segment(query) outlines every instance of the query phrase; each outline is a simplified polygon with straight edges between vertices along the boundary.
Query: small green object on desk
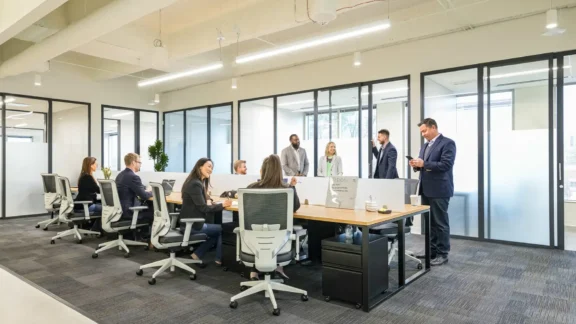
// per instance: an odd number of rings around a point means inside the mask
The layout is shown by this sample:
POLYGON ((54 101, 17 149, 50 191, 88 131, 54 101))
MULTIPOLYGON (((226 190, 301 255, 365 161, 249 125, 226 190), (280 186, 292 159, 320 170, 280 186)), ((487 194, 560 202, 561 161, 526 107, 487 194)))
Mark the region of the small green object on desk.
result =
POLYGON ((378 213, 385 214, 389 214, 393 211, 392 210, 388 210, 386 205, 383 205, 378 211, 378 213))

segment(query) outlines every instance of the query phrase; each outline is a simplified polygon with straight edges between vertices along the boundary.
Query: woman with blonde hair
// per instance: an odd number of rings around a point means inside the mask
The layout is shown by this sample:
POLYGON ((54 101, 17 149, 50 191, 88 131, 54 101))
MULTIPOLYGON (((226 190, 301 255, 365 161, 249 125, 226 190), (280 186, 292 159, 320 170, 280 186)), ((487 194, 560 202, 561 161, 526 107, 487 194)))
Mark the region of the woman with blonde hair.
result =
MULTIPOLYGON (((294 192, 293 212, 296 212, 300 207, 300 202, 296 192, 295 184, 297 183, 296 178, 292 177, 290 184, 284 183, 283 178, 281 161, 278 155, 272 154, 265 158, 262 165, 260 173, 262 178, 257 182, 250 184, 247 188, 256 189, 265 189, 288 188, 293 188, 294 192)), ((275 272, 277 273, 285 279, 290 279, 284 272, 282 266, 278 266, 275 272)), ((250 277, 251 280, 258 280, 258 272, 251 272, 250 277)))
POLYGON ((343 176, 342 166, 342 162, 341 158, 337 155, 335 142, 329 142, 326 146, 325 151, 325 155, 320 158, 318 162, 318 170, 317 175, 320 177, 343 176))

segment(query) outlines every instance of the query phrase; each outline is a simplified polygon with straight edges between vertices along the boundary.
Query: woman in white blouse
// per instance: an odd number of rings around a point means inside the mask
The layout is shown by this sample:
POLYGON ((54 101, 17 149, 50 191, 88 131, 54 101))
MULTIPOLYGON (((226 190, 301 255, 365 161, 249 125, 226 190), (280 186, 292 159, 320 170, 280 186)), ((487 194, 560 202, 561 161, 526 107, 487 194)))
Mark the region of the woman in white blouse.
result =
POLYGON ((318 171, 317 173, 319 177, 343 176, 342 166, 342 162, 341 157, 337 156, 335 142, 330 142, 326 145, 325 152, 325 156, 322 156, 318 162, 318 171))

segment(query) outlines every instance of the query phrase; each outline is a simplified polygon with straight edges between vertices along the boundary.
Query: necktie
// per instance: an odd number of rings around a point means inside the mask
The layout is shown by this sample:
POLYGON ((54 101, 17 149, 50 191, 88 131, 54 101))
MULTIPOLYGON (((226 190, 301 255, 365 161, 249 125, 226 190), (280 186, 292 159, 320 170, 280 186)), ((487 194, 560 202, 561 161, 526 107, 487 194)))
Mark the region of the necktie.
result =
POLYGON ((424 160, 427 160, 428 156, 429 156, 431 143, 428 143, 426 146, 424 153, 424 160))
POLYGON ((383 148, 383 147, 382 145, 379 151, 378 160, 378 164, 379 164, 382 158, 383 148))

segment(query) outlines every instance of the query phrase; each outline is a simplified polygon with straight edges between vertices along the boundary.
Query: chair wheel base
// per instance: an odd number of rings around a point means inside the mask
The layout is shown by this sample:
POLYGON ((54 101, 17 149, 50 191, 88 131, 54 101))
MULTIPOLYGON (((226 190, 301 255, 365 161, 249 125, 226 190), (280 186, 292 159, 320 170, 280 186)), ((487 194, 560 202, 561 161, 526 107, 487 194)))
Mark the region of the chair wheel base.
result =
POLYGON ((424 269, 423 268, 422 264, 418 264, 417 267, 418 270, 424 269))
POLYGON ((136 273, 137 276, 142 276, 143 274, 143 270, 141 269, 139 269, 136 273))
POLYGON ((231 307, 229 308, 236 309, 238 306, 238 302, 236 301, 232 301, 229 306, 231 307))
POLYGON ((98 258, 98 254, 97 253, 93 253, 92 256, 93 260, 94 259, 98 258))
POLYGON ((331 299, 330 296, 325 296, 324 300, 327 302, 330 302, 331 299))
POLYGON ((36 225, 35 228, 40 228, 40 225, 36 225))
POLYGON ((45 227, 43 229, 44 231, 48 231, 46 230, 49 228, 45 227))
POLYGON ((51 244, 55 244, 55 240, 51 240, 50 243, 51 244))
POLYGON ((357 309, 361 309, 362 308, 362 304, 358 303, 355 305, 356 310, 357 309))
POLYGON ((155 285, 156 283, 156 279, 154 278, 152 278, 148 281, 149 285, 155 285))
POLYGON ((193 274, 189 276, 189 279, 192 280, 196 280, 197 279, 196 274, 193 274))
POLYGON ((301 300, 304 301, 308 301, 309 299, 307 295, 301 295, 301 300))
POLYGON ((124 258, 129 258, 130 257, 130 253, 125 253, 124 256, 124 258))
POLYGON ((275 316, 279 316, 280 314, 280 308, 277 308, 273 310, 273 315, 275 316))
POLYGON ((79 240, 75 243, 79 244, 82 244, 82 240, 79 240))
POLYGON ((240 286, 240 291, 243 291, 247 290, 248 287, 246 286, 240 286))

